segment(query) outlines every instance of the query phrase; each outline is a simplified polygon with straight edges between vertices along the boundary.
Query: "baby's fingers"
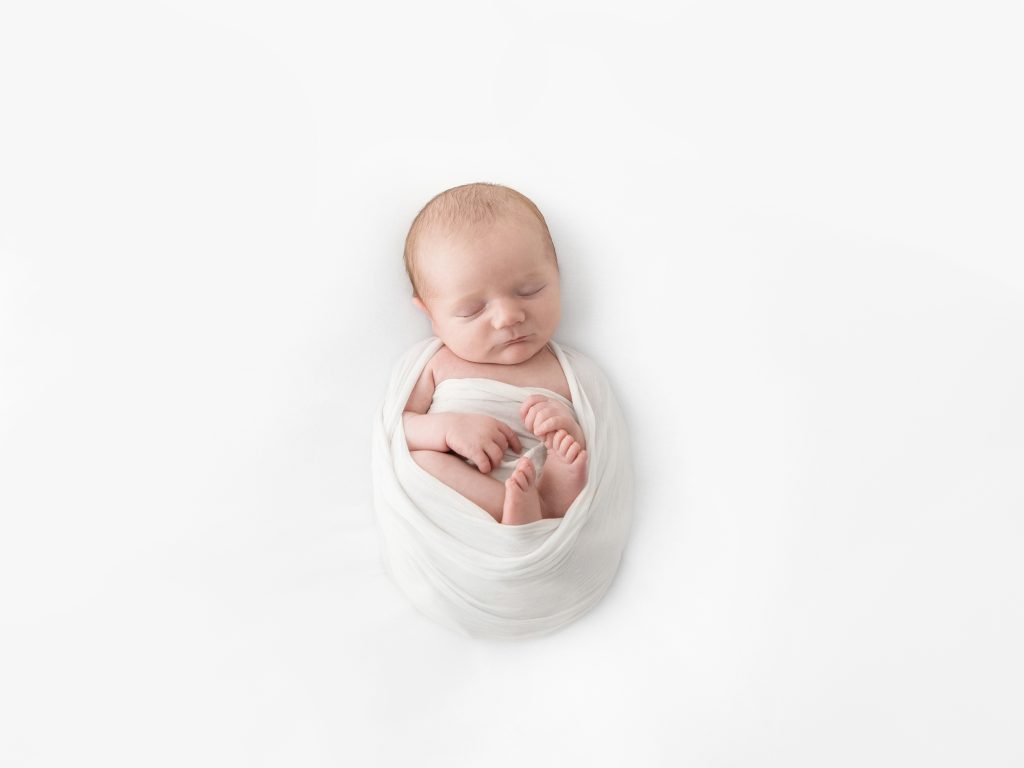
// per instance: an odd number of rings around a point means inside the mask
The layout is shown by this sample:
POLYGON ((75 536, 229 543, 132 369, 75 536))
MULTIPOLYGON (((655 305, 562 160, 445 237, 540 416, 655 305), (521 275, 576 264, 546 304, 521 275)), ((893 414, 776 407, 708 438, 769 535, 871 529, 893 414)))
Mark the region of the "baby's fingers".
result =
POLYGON ((493 442, 484 446, 483 449, 490 460, 490 467, 496 467, 501 463, 504 452, 503 448, 495 442, 493 442))
POLYGON ((533 432, 533 425, 542 407, 542 403, 535 403, 528 408, 525 413, 522 419, 524 424, 529 431, 533 432))
POLYGON ((546 402, 535 404, 530 410, 524 423, 531 432, 538 436, 544 434, 544 430, 540 430, 540 425, 544 420, 549 418, 558 413, 558 410, 546 402))
POLYGON ((552 415, 545 413, 540 416, 535 424, 534 434, 546 434, 554 430, 567 428, 569 426, 567 417, 559 413, 552 415))
POLYGON ((509 445, 514 452, 519 453, 522 451, 522 444, 515 431, 506 424, 499 422, 499 429, 506 438, 509 445))
POLYGON ((533 406, 547 401, 548 399, 544 395, 535 394, 526 398, 523 403, 520 411, 521 419, 525 422, 529 411, 533 406))
POLYGON ((491 465, 490 460, 487 455, 483 450, 479 450, 472 458, 478 469, 481 473, 488 474, 491 470, 491 465))
POLYGON ((523 413, 523 422, 531 432, 536 433, 536 421, 546 412, 550 412, 552 405, 550 400, 541 395, 534 395, 527 399, 524 404, 525 407, 520 411, 523 413))

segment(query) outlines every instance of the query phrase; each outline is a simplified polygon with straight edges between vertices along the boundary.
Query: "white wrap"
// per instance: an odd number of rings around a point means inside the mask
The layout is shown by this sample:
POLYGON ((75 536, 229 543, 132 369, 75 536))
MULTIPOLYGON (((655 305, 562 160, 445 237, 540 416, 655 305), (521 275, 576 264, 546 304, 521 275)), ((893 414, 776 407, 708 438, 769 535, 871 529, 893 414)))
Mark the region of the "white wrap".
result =
MULTIPOLYGON (((630 527, 633 498, 633 471, 627 428, 618 405, 601 370, 580 352, 549 342, 565 373, 577 418, 585 436, 588 454, 588 481, 564 517, 515 526, 500 524, 486 511, 425 471, 412 459, 404 435, 402 413, 417 379, 443 342, 433 336, 414 345, 399 359, 373 426, 372 465, 375 510, 381 535, 383 562, 391 578, 419 610, 435 620, 468 635, 511 638, 545 634, 573 621, 594 606, 608 589, 617 570, 630 527)), ((516 430, 529 436, 521 422, 516 430)), ((520 388, 526 395, 538 388, 520 388)))

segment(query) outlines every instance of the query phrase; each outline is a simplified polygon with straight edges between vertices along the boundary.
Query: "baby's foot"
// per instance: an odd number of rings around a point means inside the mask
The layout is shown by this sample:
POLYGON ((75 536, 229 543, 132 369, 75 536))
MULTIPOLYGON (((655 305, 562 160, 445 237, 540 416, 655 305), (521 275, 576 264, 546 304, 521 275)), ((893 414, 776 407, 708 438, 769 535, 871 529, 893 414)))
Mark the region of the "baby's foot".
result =
POLYGON ((566 430, 562 429, 547 437, 545 442, 548 448, 548 453, 543 477, 539 484, 539 493, 543 502, 545 517, 563 517, 586 483, 587 477, 588 453, 566 430))
POLYGON ((540 499, 537 486, 536 470, 530 458, 523 457, 518 462, 513 473, 505 482, 505 495, 501 523, 511 525, 518 525, 533 522, 542 519, 540 499))

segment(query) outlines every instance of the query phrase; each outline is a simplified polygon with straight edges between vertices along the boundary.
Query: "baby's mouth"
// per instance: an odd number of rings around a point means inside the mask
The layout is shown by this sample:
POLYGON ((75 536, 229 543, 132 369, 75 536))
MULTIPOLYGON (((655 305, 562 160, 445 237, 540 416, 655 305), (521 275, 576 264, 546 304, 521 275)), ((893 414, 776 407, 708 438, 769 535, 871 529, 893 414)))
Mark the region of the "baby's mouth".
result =
POLYGON ((506 346, 521 342, 527 340, 533 334, 529 334, 524 336, 518 337, 505 343, 506 346))

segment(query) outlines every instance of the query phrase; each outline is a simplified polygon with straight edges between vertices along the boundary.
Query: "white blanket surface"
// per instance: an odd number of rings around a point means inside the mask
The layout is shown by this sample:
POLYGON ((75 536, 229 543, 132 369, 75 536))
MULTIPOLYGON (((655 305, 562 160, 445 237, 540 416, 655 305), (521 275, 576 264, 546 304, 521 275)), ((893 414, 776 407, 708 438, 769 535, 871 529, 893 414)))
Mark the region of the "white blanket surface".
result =
MULTIPOLYGON (((633 496, 633 472, 627 427, 605 376, 595 364, 579 352, 550 341, 550 346, 561 364, 570 388, 571 402, 552 391, 537 387, 521 387, 486 379, 449 379, 438 384, 429 412, 470 411, 485 413, 510 424, 535 462, 542 469, 545 448, 519 419, 519 406, 531 394, 540 393, 571 406, 584 433, 589 457, 587 483, 562 519, 545 519, 519 526, 500 524, 486 511, 427 472, 412 460, 404 434, 402 413, 417 379, 443 342, 433 336, 414 345, 399 359, 374 423, 372 454, 374 502, 381 537, 384 565, 393 581, 422 612, 447 626, 473 636, 509 638, 546 634, 580 617, 600 600, 613 580, 630 530, 633 496)), ((498 479, 507 478, 521 456, 509 451, 491 474, 498 479)))

